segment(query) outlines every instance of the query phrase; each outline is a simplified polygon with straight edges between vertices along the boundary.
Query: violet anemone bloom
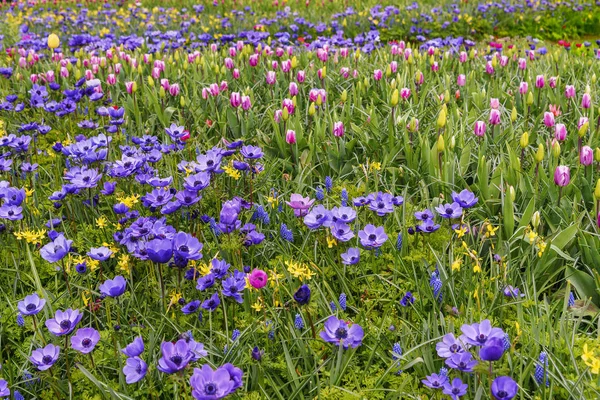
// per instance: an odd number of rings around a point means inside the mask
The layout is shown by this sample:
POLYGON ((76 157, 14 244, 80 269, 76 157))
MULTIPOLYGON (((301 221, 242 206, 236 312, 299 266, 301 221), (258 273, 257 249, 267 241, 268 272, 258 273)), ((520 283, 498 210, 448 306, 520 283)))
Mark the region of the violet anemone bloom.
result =
POLYGON ((458 353, 454 354, 445 361, 446 365, 451 368, 456 369, 463 372, 472 372, 474 367, 479 363, 472 357, 471 353, 467 352, 462 353, 458 353))
POLYGON ((507 285, 503 290, 503 292, 504 296, 512 298, 524 297, 526 295, 520 292, 519 288, 511 286, 512 285, 507 285))
POLYGON ((150 240, 146 245, 146 249, 148 257, 153 262, 161 264, 167 263, 171 258, 173 254, 172 241, 168 239, 157 239, 150 240))
MULTIPOLYGON (((0 379, 0 397, 2 397, 2 398, 10 396, 10 390, 8 387, 8 382, 2 379, 0 379)), ((15 396, 16 398, 16 394, 15 392, 15 396)))
POLYGON ((464 396, 467 393, 468 385, 463 383, 460 378, 454 378, 452 383, 448 382, 444 385, 443 393, 449 396, 453 400, 458 400, 460 396, 464 396))
POLYGON ((454 354, 461 353, 465 351, 465 346, 455 337, 453 333, 448 333, 442 337, 442 341, 436 344, 436 349, 438 356, 445 358, 449 358, 454 354))
POLYGON ((310 208, 313 204, 315 200, 308 197, 303 197, 299 194, 292 194, 289 201, 285 203, 294 210, 294 215, 297 217, 302 217, 307 215, 310 208))
POLYGON ((201 249, 202 251, 203 245, 199 241, 199 240, 191 235, 184 232, 180 232, 175 235, 173 242, 173 247, 175 255, 187 260, 197 260, 202 258, 201 249))
POLYGON ((441 217, 449 219, 454 219, 462 217, 463 210, 461 206, 456 202, 449 203, 436 207, 435 209, 441 217))
POLYGON ((17 306, 21 314, 26 315, 34 315, 40 312, 43 308, 46 303, 46 300, 39 297, 36 292, 32 294, 27 296, 23 300, 19 302, 17 306))
POLYGON ((350 226, 343 222, 339 221, 334 223, 331 227, 331 234, 338 240, 343 242, 347 242, 355 236, 350 226))
POLYGON ((183 306, 181 310, 183 314, 187 315, 192 314, 196 312, 200 306, 201 303, 200 300, 194 300, 189 302, 184 306, 183 306))
POLYGON ((435 373, 433 373, 433 374, 426 377, 427 378, 420 381, 426 386, 432 389, 442 389, 447 382, 448 382, 448 377, 444 375, 439 375, 435 373))
POLYGON ((331 211, 332 219, 334 223, 339 221, 348 224, 354 221, 357 215, 355 210, 350 207, 334 207, 331 211))
POLYGON ((140 355, 144 350, 144 344, 143 340, 141 336, 137 336, 133 341, 133 342, 128 345, 123 349, 120 351, 124 354, 129 357, 135 357, 140 355))
POLYGON ((240 151, 240 152, 244 158, 249 159, 258 159, 263 157, 263 153, 261 149, 259 147, 255 146, 247 145, 249 146, 243 146, 240 151))
POLYGON ((210 298, 206 300, 202 303, 201 307, 209 311, 213 311, 219 306, 220 302, 220 301, 219 297, 217 293, 214 293, 210 298))
POLYGON ((91 352, 100 340, 100 335, 98 331, 93 328, 82 328, 77 330, 76 334, 71 337, 71 347, 76 350, 83 354, 87 354, 91 352))
POLYGON ((192 351, 190 351, 188 343, 184 339, 180 339, 176 343, 168 342, 163 342, 161 345, 162 356, 159 360, 158 365, 158 369, 162 372, 169 374, 171 374, 179 371, 186 367, 194 355, 192 351))
POLYGON ((487 319, 479 323, 475 323, 471 325, 466 324, 462 325, 461 330, 463 333, 461 340, 466 343, 476 346, 483 346, 488 339, 496 337, 502 339, 504 335, 503 329, 497 328, 493 328, 490 321, 487 319))
POLYGON ((473 206, 478 202, 478 198, 474 196, 474 193, 464 188, 460 193, 452 192, 451 196, 454 202, 458 203, 462 208, 469 208, 473 206))
POLYGON ((230 276, 221 282, 223 287, 222 293, 224 296, 231 297, 238 303, 243 303, 243 299, 242 295, 244 290, 246 286, 246 282, 245 279, 238 279, 234 276, 230 276))
POLYGON ((248 278, 249 282, 252 287, 256 289, 260 289, 267 285, 268 280, 268 276, 266 272, 262 270, 258 269, 254 269, 249 275, 248 278))
POLYGON ((388 238, 387 234, 385 232, 383 227, 376 227, 371 224, 367 224, 363 230, 359 231, 358 235, 362 246, 368 249, 373 248, 378 248, 386 242, 388 238))
POLYGON ((513 399, 516 395, 518 390, 518 385, 511 377, 505 376, 498 377, 492 382, 491 389, 492 394, 496 400, 509 400, 513 399))
POLYGON ((570 182, 570 170, 568 166, 564 166, 562 165, 556 167, 554 175, 554 181, 557 186, 562 187, 567 186, 570 182))
POLYGON ((147 372, 148 367, 146 363, 139 357, 135 356, 136 357, 131 357, 126 360, 126 363, 122 370, 125 375, 127 385, 128 384, 132 384, 137 382, 144 378, 147 372))
POLYGON ((126 288, 126 280, 121 276, 117 276, 113 279, 109 279, 105 280, 103 284, 100 285, 99 289, 101 294, 105 296, 113 297, 117 297, 123 294, 126 288))
POLYGON ((361 345, 364 335, 363 328, 357 324, 353 324, 349 327, 345 321, 339 319, 332 314, 327 320, 324 325, 324 330, 320 332, 320 336, 325 342, 333 343, 337 346, 341 345, 345 348, 350 347, 355 348, 361 345))
POLYGON ((110 258, 110 257, 113 253, 112 252, 109 248, 102 246, 104 247, 95 248, 91 248, 87 255, 91 258, 98 261, 105 261, 110 258))
POLYGON ((480 349, 479 354, 482 361, 490 361, 490 362, 499 360, 502 356, 504 352, 504 343, 503 339, 500 339, 495 337, 486 341, 486 343, 480 349))
POLYGON ((58 359, 60 352, 60 348, 52 344, 48 344, 46 347, 38 349, 33 351, 29 359, 38 369, 38 370, 43 371, 49 369, 58 359))
POLYGON ((195 367, 193 375, 189 379, 190 385, 192 388, 192 396, 196 399, 221 399, 232 393, 234 385, 234 381, 230 379, 230 373, 223 367, 213 370, 208 364, 204 364, 201 369, 195 367))
POLYGON ((342 262, 345 265, 354 265, 358 263, 360 259, 360 250, 357 248, 349 248, 346 252, 341 254, 342 262))
POLYGON ((57 262, 63 259, 69 252, 71 248, 73 241, 65 238, 63 234, 59 234, 53 241, 47 244, 40 249, 40 255, 47 261, 51 263, 57 262))
POLYGON ((317 229, 323 226, 328 227, 331 225, 332 220, 332 216, 330 211, 326 209, 323 205, 316 205, 304 218, 304 224, 312 230, 317 229))
POLYGON ((64 311, 58 310, 56 311, 55 318, 46 320, 45 324, 49 331, 56 336, 60 336, 69 334, 75 329, 76 325, 81 321, 82 315, 78 310, 73 310, 69 308, 63 312, 64 311))

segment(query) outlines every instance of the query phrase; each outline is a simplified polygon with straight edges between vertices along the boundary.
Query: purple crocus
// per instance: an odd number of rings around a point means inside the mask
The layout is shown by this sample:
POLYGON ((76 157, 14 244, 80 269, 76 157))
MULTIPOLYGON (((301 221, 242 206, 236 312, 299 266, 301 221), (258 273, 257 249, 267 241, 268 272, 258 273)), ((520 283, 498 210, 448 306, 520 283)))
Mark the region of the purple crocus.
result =
POLYGON ((436 207, 435 209, 441 217, 449 219, 453 219, 460 218, 462 214, 463 210, 461 206, 456 202, 446 204, 436 207))
POLYGON ((52 344, 48 344, 46 347, 38 349, 33 351, 30 357, 30 361, 41 371, 49 369, 58 359, 60 352, 60 348, 52 344))
POLYGON ((100 340, 100 335, 98 331, 93 328, 82 328, 77 330, 76 334, 71 337, 71 346, 74 350, 78 351, 83 354, 87 354, 91 352, 100 340))
POLYGON ((374 248, 378 248, 384 244, 387 241, 388 237, 384 230, 383 226, 377 227, 371 224, 367 224, 363 230, 359 231, 358 235, 362 246, 368 249, 374 248))
POLYGON ((498 377, 492 382, 491 389, 492 394, 496 400, 509 400, 513 399, 516 395, 518 391, 518 385, 511 377, 505 376, 498 377))
POLYGON ((325 342, 333 343, 337 346, 341 345, 345 348, 351 347, 355 348, 361 345, 364 335, 363 328, 357 324, 352 324, 349 328, 348 323, 332 315, 327 320, 324 325, 324 330, 320 332, 320 336, 325 342))
POLYGON ((461 340, 466 343, 476 346, 483 346, 487 340, 493 337, 497 338, 502 339, 505 333, 499 328, 493 328, 490 321, 487 319, 479 323, 475 323, 471 325, 466 324, 462 325, 461 330, 463 333, 461 340))
POLYGON ((117 276, 113 279, 109 279, 105 280, 103 284, 100 285, 99 289, 101 293, 105 296, 114 297, 118 297, 123 294, 126 288, 126 280, 121 276, 117 276))
POLYGON ((432 389, 442 389, 444 386, 448 381, 448 377, 444 375, 441 375, 434 373, 433 374, 426 377, 427 378, 420 381, 426 386, 432 389))
POLYGON ((460 396, 464 396, 467 392, 468 385, 463 383, 460 378, 454 378, 452 382, 447 382, 444 386, 443 393, 451 397, 452 400, 458 400, 460 396))
POLYGON ((360 250, 357 248, 349 248, 346 252, 341 254, 342 262, 345 265, 354 265, 358 263, 360 259, 360 250))
POLYGON ((462 208, 469 208, 473 206, 478 202, 478 198, 474 196, 474 193, 464 188, 460 193, 452 192, 451 196, 454 202, 458 203, 462 208))
POLYGON ((135 356, 136 357, 131 357, 126 360, 126 363, 122 370, 125 375, 127 385, 128 384, 132 384, 137 382, 144 378, 147 372, 148 367, 146 363, 139 357, 135 356))
POLYGON ((175 343, 169 342, 163 342, 161 345, 162 356, 159 360, 158 365, 158 369, 162 372, 169 374, 171 374, 179 371, 186 367, 194 355, 190 350, 187 341, 182 338, 175 343))
POLYGON ((472 372, 474 367, 479 363, 472 357, 471 353, 467 352, 463 352, 461 353, 454 353, 451 357, 447 358, 445 362, 447 366, 451 368, 456 369, 463 372, 472 372))
POLYGON ((315 200, 308 197, 303 197, 299 194, 292 194, 289 201, 285 203, 294 210, 294 215, 297 217, 302 217, 307 215, 310 208, 313 204, 315 200))
POLYGON ((73 241, 65 238, 63 234, 59 234, 53 241, 47 244, 40 249, 40 255, 47 261, 51 263, 57 262, 61 260, 67 255, 71 248, 73 241))
POLYGON ((123 349, 120 351, 124 354, 129 357, 136 357, 140 355, 144 350, 144 344, 143 340, 141 336, 137 336, 133 341, 133 342, 128 345, 123 349))
POLYGON ((82 315, 78 310, 73 310, 69 308, 65 311, 57 310, 55 316, 55 318, 46 320, 45 324, 49 331, 56 336, 60 336, 69 334, 75 329, 76 325, 81 321, 82 315))
POLYGON ((34 315, 40 312, 43 308, 46 303, 46 300, 39 297, 36 292, 32 294, 27 296, 23 300, 19 302, 17 306, 21 314, 26 315, 34 315))

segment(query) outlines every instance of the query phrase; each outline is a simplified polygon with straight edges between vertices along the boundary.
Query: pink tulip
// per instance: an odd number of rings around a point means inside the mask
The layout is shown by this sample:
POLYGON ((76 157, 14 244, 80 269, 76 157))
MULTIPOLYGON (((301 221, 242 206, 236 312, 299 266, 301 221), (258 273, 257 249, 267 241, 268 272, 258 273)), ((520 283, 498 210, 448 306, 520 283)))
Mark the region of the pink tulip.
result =
POLYGON ((493 66, 490 60, 486 64, 485 70, 487 74, 491 75, 494 74, 495 71, 493 66))
POLYGON ((399 55, 400 53, 400 51, 399 46, 395 45, 392 45, 390 50, 392 55, 399 55))
POLYGON ((522 95, 527 94, 528 90, 528 82, 521 82, 519 86, 519 93, 522 95))
POLYGON ((545 112, 544 114, 543 121, 544 125, 548 126, 546 127, 550 127, 554 126, 555 122, 555 118, 553 113, 551 112, 545 112))
POLYGON ((518 68, 521 70, 525 70, 526 68, 527 62, 525 58, 519 58, 518 63, 518 68))
POLYGON ((575 89, 573 85, 567 85, 565 89, 565 96, 567 99, 574 98, 576 95, 575 89))
POLYGON ((232 74, 234 79, 238 80, 240 76, 240 72, 237 68, 235 69, 234 69, 232 74))
POLYGON ((209 90, 207 88, 203 88, 201 92, 202 97, 204 100, 208 99, 208 98, 210 94, 209 90))
POLYGON ((457 85, 461 87, 466 85, 466 76, 463 74, 459 74, 457 78, 457 85))
POLYGON ((130 81, 125 83, 127 93, 130 94, 132 94, 135 83, 134 81, 130 81))
POLYGON ((229 50, 229 56, 232 57, 236 57, 237 53, 237 51, 235 47, 230 47, 229 50))
POLYGON ((334 136, 336 137, 340 137, 344 136, 345 131, 343 122, 339 121, 334 123, 333 132, 334 136))
POLYGON ((318 78, 322 80, 323 78, 323 69, 319 68, 317 72, 318 78))
MULTIPOLYGON (((60 76, 64 78, 68 78, 70 74, 68 69, 65 67, 61 67, 60 70, 60 76)), ((116 80, 113 74, 110 74, 109 77, 112 75, 112 76, 116 83, 116 80)), ((114 84, 113 82, 112 84, 114 84)), ((107 79, 108 81, 108 78, 107 79)))
POLYGON ((490 110, 489 123, 492 125, 496 125, 500 124, 500 111, 496 109, 492 109, 490 110))
POLYGON ((242 51, 244 47, 244 42, 242 40, 238 40, 236 43, 236 47, 237 51, 242 51))
POLYGON ((289 144, 295 144, 296 142, 296 132, 293 130, 289 129, 286 133, 286 142, 289 144))
POLYGON ((278 61, 273 60, 271 63, 271 67, 274 71, 278 69, 279 68, 279 64, 278 61))
POLYGON ((349 49, 346 47, 344 47, 339 50, 340 56, 344 58, 348 57, 349 53, 349 49))
POLYGON ((292 64, 291 60, 284 60, 286 61, 282 61, 281 66, 282 70, 284 73, 288 73, 292 68, 292 64))
POLYGON ((218 48, 216 43, 212 43, 210 46, 211 53, 212 52, 216 52, 218 48))
POLYGON ((239 92, 231 92, 230 97, 230 103, 233 108, 237 108, 240 107, 241 103, 241 96, 239 92))
POLYGON ((555 127, 555 138, 560 141, 564 141, 565 140, 567 136, 567 132, 566 127, 564 124, 558 123, 555 127))
POLYGON ((282 117, 282 111, 283 110, 279 109, 274 112, 274 118, 275 122, 279 123, 281 121, 282 117))
POLYGON ((593 151, 591 147, 587 146, 583 146, 581 149, 580 154, 580 163, 585 166, 588 166, 592 164, 593 160, 593 151))
POLYGON ((490 101, 490 107, 493 109, 498 109, 500 105, 499 100, 498 98, 491 98, 490 101))
POLYGON ((277 47, 275 53, 277 57, 282 57, 285 53, 283 48, 279 47, 277 47))
POLYGON ((259 58, 258 54, 254 54, 249 57, 249 65, 253 67, 256 67, 258 64, 259 58))
POLYGON ((320 61, 325 62, 328 60, 328 52, 322 49, 317 49, 317 53, 316 51, 317 57, 320 61))
POLYGON ((544 87, 545 85, 545 79, 544 75, 537 75, 536 78, 535 84, 536 88, 540 89, 544 87))
POLYGON ((466 52, 465 51, 461 51, 459 55, 459 62, 461 63, 465 63, 467 60, 468 56, 466 52))
POLYGON ((535 59, 535 51, 531 50, 530 52, 529 50, 529 57, 530 61, 536 60, 535 59))
POLYGON ((409 98, 411 94, 411 90, 408 88, 403 88, 400 90, 400 94, 401 98, 405 100, 409 98))
POLYGON ((557 82, 557 77, 550 77, 549 80, 549 85, 552 89, 556 88, 557 82))
POLYGON ((230 70, 234 68, 234 63, 232 59, 228 57, 229 58, 225 58, 224 63, 225 67, 230 70))
POLYGON ((94 79, 94 75, 92 71, 88 69, 87 69, 84 74, 86 80, 90 80, 94 79))
POLYGON ((274 85, 276 82, 276 73, 273 71, 268 71, 266 75, 266 83, 270 85, 274 85))
POLYGON ((375 80, 378 81, 382 79, 383 74, 382 70, 378 69, 374 71, 373 75, 375 80))
POLYGON ((249 96, 247 96, 243 95, 241 98, 241 105, 243 110, 246 111, 250 109, 251 107, 251 101, 249 96))
POLYGON ((475 125, 474 126, 474 134, 479 137, 483 137, 485 135, 486 131, 486 125, 484 121, 476 121, 475 125))
MULTIPOLYGON (((107 77, 107 84, 112 86, 116 84, 116 76, 113 74, 109 74, 107 77)), ((62 75, 62 68, 61 70, 61 77, 62 75)))
POLYGON ((214 83, 209 86, 209 93, 214 97, 218 96, 218 95, 220 92, 219 85, 215 83, 214 83))
POLYGON ((568 166, 562 166, 562 165, 556 167, 554 175, 554 181, 557 186, 562 187, 567 186, 570 182, 570 170, 568 166))
POLYGON ((39 78, 40 77, 36 74, 31 74, 30 77, 31 82, 35 84, 36 83, 38 82, 39 78))
POLYGON ((342 75, 346 80, 349 76, 349 68, 345 67, 342 67, 340 70, 340 75, 342 75))
POLYGON ((55 72, 51 70, 46 73, 46 78, 47 82, 51 83, 55 81, 55 72))
POLYGON ((289 87, 289 93, 291 97, 298 95, 299 90, 298 89, 298 85, 294 82, 290 82, 289 87))
POLYGON ((508 64, 508 57, 504 55, 500 57, 500 64, 503 68, 504 67, 508 64))
POLYGON ((152 68, 152 70, 151 75, 153 79, 158 79, 160 78, 161 70, 158 68, 152 68))
POLYGON ((169 80, 165 78, 166 79, 161 79, 160 82, 161 87, 166 91, 168 91, 170 88, 170 84, 169 80))
POLYGON ((295 108, 292 100, 290 99, 284 99, 282 103, 282 109, 287 109, 289 115, 293 115, 295 110, 295 108))
POLYGON ((590 122, 589 121, 587 117, 580 117, 578 121, 578 130, 582 128, 581 127, 585 124, 590 122))
POLYGON ((412 54, 412 50, 411 48, 408 48, 404 49, 404 56, 405 60, 408 60, 412 54))
POLYGON ((438 62, 434 62, 431 66, 431 70, 434 72, 438 72, 439 70, 439 66, 438 62))
POLYGON ((428 50, 427 48, 427 53, 429 56, 433 56, 435 53, 435 47, 431 46, 429 46, 428 50))
POLYGON ((305 80, 306 76, 305 71, 301 70, 297 72, 297 80, 299 83, 303 83, 305 80))
POLYGON ((118 75, 120 74, 122 69, 122 65, 120 63, 116 63, 114 66, 114 73, 118 75))
POLYGON ((398 68, 398 63, 397 61, 394 61, 390 62, 390 69, 392 73, 396 73, 398 68))
POLYGON ((584 93, 582 98, 581 107, 585 109, 589 109, 591 106, 591 97, 589 93, 584 93))
POLYGON ((228 82, 224 80, 222 82, 221 80, 220 87, 219 85, 220 89, 221 92, 229 90, 228 89, 228 82))
POLYGON ((169 89, 169 92, 171 96, 178 96, 180 93, 180 88, 179 84, 175 83, 176 84, 172 84, 169 89))

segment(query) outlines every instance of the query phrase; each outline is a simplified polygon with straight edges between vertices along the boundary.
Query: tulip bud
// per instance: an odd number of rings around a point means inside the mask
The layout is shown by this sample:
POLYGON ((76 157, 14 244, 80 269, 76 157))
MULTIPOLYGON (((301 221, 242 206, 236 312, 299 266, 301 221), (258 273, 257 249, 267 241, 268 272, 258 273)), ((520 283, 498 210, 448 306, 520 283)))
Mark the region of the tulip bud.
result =
POLYGON ((154 87, 154 83, 155 85, 153 78, 150 76, 147 77, 148 84, 150 87, 154 87))
POLYGON ((47 43, 49 48, 53 49, 57 48, 60 44, 60 40, 58 36, 55 34, 50 34, 47 39, 47 43))
POLYGON ((439 135, 437 142, 437 151, 441 153, 442 152, 445 150, 445 145, 443 135, 439 135))
POLYGON ((449 102, 450 98, 450 94, 448 90, 445 90, 444 95, 444 102, 447 104, 449 102))
POLYGON ((164 87, 161 86, 159 90, 159 95, 161 98, 165 98, 166 96, 166 92, 164 88, 164 87))
POLYGON ((392 80, 390 84, 390 88, 392 89, 396 89, 397 85, 397 82, 395 78, 393 79, 392 80))
POLYGON ((520 140, 520 145, 522 149, 526 148, 528 146, 529 142, 529 136, 528 132, 524 132, 521 137, 520 140))
POLYGON ((517 111, 517 110, 513 105, 513 108, 511 114, 511 121, 514 122, 516 121, 518 116, 517 111))
POLYGON ((437 128, 440 129, 445 127, 446 123, 447 115, 446 110, 446 106, 444 105, 441 110, 438 117, 437 122, 437 128))
POLYGON ((314 102, 310 102, 312 103, 310 104, 308 112, 310 116, 313 116, 315 114, 316 110, 315 104, 314 102))
POLYGON ((544 159, 544 148, 543 144, 540 143, 536 152, 535 157, 536 162, 539 163, 544 159))
POLYGON ((596 148, 594 152, 594 158, 596 162, 600 162, 600 148, 596 148))
POLYGON ((394 107, 398 104, 399 100, 399 93, 398 89, 394 89, 394 90, 392 93, 390 102, 392 107, 394 107))
POLYGON ((591 78, 593 84, 595 84, 597 80, 597 77, 595 73, 594 73, 591 78))
POLYGON ((594 196, 596 200, 600 200, 600 180, 599 178, 595 187, 594 194, 594 196))
POLYGON ((287 121, 289 117, 289 112, 287 107, 283 107, 282 113, 282 117, 284 121, 287 121))
POLYGON ((508 190, 511 201, 514 202, 516 198, 516 192, 513 186, 511 185, 510 185, 508 190))
POLYGON ((537 229, 541 221, 540 211, 535 211, 532 216, 531 220, 531 224, 535 230, 536 229, 537 229))
POLYGON ((558 141, 554 140, 552 144, 552 149, 551 149, 553 157, 557 158, 560 156, 561 148, 561 147, 558 141))
POLYGON ((294 96, 292 98, 292 103, 295 108, 297 105, 297 98, 298 97, 294 96))
POLYGON ((180 105, 181 107, 185 107, 186 103, 185 98, 186 97, 182 96, 180 98, 180 105))
POLYGON ((347 101, 348 93, 347 95, 347 90, 344 90, 341 94, 341 102, 343 103, 347 101))
POLYGON ((585 136, 589 127, 589 121, 586 121, 586 122, 582 124, 578 131, 578 135, 581 137, 585 136))
POLYGON ((450 150, 453 150, 454 149, 456 144, 456 140, 455 136, 452 136, 450 140, 449 146, 450 150))
POLYGON ((527 96, 526 103, 529 106, 531 106, 533 103, 534 102, 533 93, 530 91, 527 96))

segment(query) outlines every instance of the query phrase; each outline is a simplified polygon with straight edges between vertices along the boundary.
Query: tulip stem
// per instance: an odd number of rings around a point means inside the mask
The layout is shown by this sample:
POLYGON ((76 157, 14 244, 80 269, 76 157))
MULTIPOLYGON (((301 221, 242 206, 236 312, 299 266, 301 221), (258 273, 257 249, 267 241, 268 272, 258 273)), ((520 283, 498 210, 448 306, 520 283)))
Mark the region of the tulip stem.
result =
POLYGON ((558 198, 557 205, 560 206, 560 202, 562 195, 562 191, 563 187, 561 185, 559 188, 559 193, 558 198))

